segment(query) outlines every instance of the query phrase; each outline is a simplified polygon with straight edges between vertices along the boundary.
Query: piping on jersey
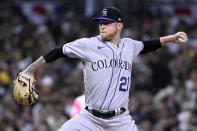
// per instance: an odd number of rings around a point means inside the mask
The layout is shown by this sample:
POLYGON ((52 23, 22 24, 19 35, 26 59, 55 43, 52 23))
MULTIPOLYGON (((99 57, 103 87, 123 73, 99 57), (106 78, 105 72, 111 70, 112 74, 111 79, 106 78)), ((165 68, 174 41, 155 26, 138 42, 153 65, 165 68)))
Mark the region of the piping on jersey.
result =
MULTIPOLYGON (((108 111, 109 109, 109 108, 116 93, 116 92, 118 85, 119 80, 121 72, 121 67, 120 69, 117 82, 116 85, 116 89, 115 87, 114 93, 108 106, 108 111)), ((124 42, 123 45, 121 49, 120 56, 120 60, 121 58, 122 50, 124 46, 124 42)))
POLYGON ((129 87, 130 83, 130 79, 128 79, 127 90, 128 91, 129 91, 128 88, 131 89, 129 87))
MULTIPOLYGON (((104 101, 105 101, 110 88, 112 81, 114 70, 112 67, 112 73, 109 85, 106 93, 103 101, 99 109, 99 111, 102 107, 104 103, 104 101)), ((97 37, 97 39, 109 48, 110 48, 113 54, 113 60, 114 58, 114 53, 113 49, 101 40, 97 37)))

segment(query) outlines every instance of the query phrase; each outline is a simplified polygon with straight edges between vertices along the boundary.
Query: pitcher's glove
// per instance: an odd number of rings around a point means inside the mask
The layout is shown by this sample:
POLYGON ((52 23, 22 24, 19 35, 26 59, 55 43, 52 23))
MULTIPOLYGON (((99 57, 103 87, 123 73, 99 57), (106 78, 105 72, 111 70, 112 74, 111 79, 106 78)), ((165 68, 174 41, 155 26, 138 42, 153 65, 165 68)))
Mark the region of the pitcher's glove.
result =
POLYGON ((18 104, 27 105, 32 105, 32 104, 37 102, 38 100, 39 95, 36 90, 35 85, 35 79, 33 75, 31 75, 24 73, 20 72, 17 76, 16 80, 13 81, 14 88, 13 91, 14 98, 18 104))

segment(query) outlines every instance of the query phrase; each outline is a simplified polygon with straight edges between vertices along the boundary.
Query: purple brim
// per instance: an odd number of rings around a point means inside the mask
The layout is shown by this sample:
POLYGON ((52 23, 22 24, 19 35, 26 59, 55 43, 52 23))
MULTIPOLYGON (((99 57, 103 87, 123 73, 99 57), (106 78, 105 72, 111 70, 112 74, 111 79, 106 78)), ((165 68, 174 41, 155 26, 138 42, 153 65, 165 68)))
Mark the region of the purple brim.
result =
POLYGON ((114 22, 115 22, 117 21, 109 18, 102 17, 98 17, 100 18, 93 18, 94 21, 102 20, 106 20, 114 22))

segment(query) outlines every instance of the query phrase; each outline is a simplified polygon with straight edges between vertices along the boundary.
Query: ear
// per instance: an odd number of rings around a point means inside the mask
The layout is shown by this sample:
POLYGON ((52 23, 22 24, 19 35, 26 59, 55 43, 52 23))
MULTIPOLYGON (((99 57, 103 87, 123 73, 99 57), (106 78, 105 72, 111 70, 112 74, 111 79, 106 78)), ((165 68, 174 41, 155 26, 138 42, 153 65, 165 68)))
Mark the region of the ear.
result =
POLYGON ((123 26, 123 23, 118 23, 118 29, 122 30, 123 26))

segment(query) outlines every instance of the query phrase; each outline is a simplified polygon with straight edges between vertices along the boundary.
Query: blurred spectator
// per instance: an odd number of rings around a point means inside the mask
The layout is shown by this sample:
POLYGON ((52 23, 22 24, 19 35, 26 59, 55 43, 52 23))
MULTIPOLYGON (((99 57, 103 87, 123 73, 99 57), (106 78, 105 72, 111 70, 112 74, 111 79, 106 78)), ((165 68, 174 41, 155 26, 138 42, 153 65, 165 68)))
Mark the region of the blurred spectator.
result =
POLYGON ((85 109, 85 94, 82 95, 77 97, 76 97, 73 102, 71 111, 70 116, 72 118, 78 114, 84 107, 85 109))

